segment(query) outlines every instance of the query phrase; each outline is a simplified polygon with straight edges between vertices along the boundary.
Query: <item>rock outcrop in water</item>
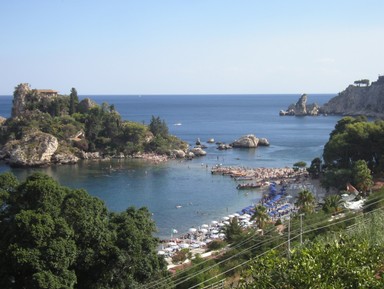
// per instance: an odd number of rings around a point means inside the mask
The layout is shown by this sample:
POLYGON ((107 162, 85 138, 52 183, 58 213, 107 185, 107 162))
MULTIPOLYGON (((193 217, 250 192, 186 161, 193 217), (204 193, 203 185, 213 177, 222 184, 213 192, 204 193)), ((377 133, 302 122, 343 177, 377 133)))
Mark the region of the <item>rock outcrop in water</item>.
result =
POLYGON ((249 135, 245 135, 234 141, 231 145, 231 147, 236 148, 255 148, 259 146, 269 146, 269 141, 265 138, 260 139, 255 136, 256 135, 250 134, 249 135))
POLYGON ((323 105, 321 112, 325 114, 348 115, 354 116, 359 115, 364 115, 374 117, 384 117, 384 76, 379 76, 378 80, 370 85, 363 86, 357 85, 350 85, 343 91, 323 105))
POLYGON ((282 110, 278 113, 282 116, 304 116, 308 115, 315 116, 319 114, 319 112, 320 106, 315 103, 314 103, 307 105, 307 98, 308 98, 306 94, 303 94, 299 99, 296 104, 291 104, 288 108, 287 110, 282 110))

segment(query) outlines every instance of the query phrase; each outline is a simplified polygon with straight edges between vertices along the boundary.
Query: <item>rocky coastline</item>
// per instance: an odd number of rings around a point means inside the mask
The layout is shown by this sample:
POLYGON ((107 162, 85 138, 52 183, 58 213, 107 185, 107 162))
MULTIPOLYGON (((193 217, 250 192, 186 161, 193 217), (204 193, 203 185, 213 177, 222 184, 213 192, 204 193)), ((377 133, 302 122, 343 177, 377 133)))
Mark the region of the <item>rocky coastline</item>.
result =
POLYGON ((304 94, 300 97, 296 104, 291 104, 286 110, 280 110, 279 115, 282 116, 307 116, 330 115, 355 116, 363 115, 368 117, 383 118, 384 116, 384 76, 379 76, 378 80, 369 84, 369 80, 358 80, 349 86, 322 106, 315 104, 317 103, 307 104, 308 95, 304 94))

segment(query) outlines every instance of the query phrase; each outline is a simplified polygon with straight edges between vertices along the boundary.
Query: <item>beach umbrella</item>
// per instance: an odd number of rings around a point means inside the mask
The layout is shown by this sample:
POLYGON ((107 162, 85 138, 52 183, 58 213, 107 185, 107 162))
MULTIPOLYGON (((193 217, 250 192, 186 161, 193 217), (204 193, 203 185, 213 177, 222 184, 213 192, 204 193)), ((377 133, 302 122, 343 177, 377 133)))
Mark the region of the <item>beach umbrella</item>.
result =
POLYGON ((220 233, 219 236, 221 238, 225 238, 226 235, 224 233, 220 233))
POLYGON ((168 245, 171 246, 177 245, 176 242, 168 242, 168 245))
POLYGON ((166 248, 163 250, 167 252, 171 252, 174 250, 170 247, 166 248))
POLYGON ((201 228, 203 229, 200 229, 200 232, 204 233, 205 235, 208 231, 209 230, 205 228, 201 228))
POLYGON ((231 223, 228 221, 224 221, 223 224, 228 225, 231 223))
POLYGON ((179 243, 179 247, 183 249, 188 248, 189 248, 189 244, 185 243, 181 243, 180 245, 179 243))
POLYGON ((231 214, 227 216, 229 217, 227 218, 230 218, 231 219, 235 217, 235 216, 231 214))
POLYGON ((214 239, 218 239, 220 237, 216 234, 214 234, 210 236, 212 237, 210 238, 214 239))
POLYGON ((212 234, 216 234, 220 232, 217 230, 212 230, 211 232, 212 234))
POLYGON ((190 246, 193 248, 198 248, 201 246, 197 243, 195 243, 190 246))
POLYGON ((205 242, 207 244, 213 241, 211 240, 213 239, 206 239, 205 242))
POLYGON ((217 225, 218 223, 218 221, 215 221, 215 220, 211 222, 213 225, 217 225))
POLYGON ((161 250, 159 252, 158 250, 158 255, 165 255, 166 252, 161 250))
POLYGON ((238 213, 232 214, 236 217, 239 217, 241 215, 238 213))
POLYGON ((242 216, 239 216, 240 221, 241 220, 248 219, 248 216, 244 215, 240 215, 242 216))
POLYGON ((216 224, 220 227, 222 227, 226 225, 223 223, 220 223, 216 224))
POLYGON ((177 250, 181 248, 177 245, 173 245, 175 246, 171 246, 172 251, 173 250, 177 250))
POLYGON ((208 228, 210 226, 207 224, 203 224, 202 223, 201 228, 208 228))
POLYGON ((201 242, 199 243, 200 247, 202 247, 207 245, 206 242, 201 242))
POLYGON ((190 228, 189 231, 191 233, 196 233, 197 229, 195 228, 190 228))
POLYGON ((226 216, 221 219, 225 220, 229 220, 230 218, 226 216))

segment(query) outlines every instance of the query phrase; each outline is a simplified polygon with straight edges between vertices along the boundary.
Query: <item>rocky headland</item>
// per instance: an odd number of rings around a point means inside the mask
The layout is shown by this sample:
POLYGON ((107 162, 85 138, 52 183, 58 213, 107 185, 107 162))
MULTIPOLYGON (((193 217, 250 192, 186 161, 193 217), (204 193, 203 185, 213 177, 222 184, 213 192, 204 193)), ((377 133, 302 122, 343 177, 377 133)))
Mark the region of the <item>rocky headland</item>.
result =
POLYGON ((380 118, 384 117, 384 76, 379 76, 378 80, 369 84, 369 80, 365 79, 356 81, 326 103, 321 107, 315 103, 307 104, 308 95, 304 94, 300 97, 296 104, 292 104, 285 110, 280 110, 279 115, 284 116, 303 116, 332 115, 355 116, 362 115, 380 118))
POLYGON ((362 81, 355 81, 355 85, 350 85, 343 91, 334 97, 321 107, 321 113, 325 114, 346 115, 352 116, 363 115, 373 117, 384 117, 384 76, 379 76, 378 80, 369 85, 369 81, 362 82, 366 85, 361 85, 362 81))

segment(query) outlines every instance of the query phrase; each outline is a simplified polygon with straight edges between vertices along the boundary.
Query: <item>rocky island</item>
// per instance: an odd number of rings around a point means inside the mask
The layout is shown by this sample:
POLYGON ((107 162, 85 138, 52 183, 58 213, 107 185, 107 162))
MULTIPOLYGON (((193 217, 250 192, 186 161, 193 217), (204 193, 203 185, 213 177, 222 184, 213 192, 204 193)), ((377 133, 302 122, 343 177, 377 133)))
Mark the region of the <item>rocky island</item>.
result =
MULTIPOLYGON (((76 89, 72 88, 70 95, 60 95, 57 91, 49 89, 32 89, 28 83, 22 83, 15 87, 11 117, 7 119, 0 118, 0 160, 4 160, 12 166, 25 167, 43 166, 54 164, 71 164, 83 159, 120 158, 132 157, 145 158, 156 161, 168 158, 184 157, 188 153, 189 158, 195 155, 189 148, 187 143, 169 134, 167 125, 158 117, 153 116, 149 125, 123 120, 113 105, 104 103, 100 106, 89 98, 79 101, 76 89)), ((202 155, 200 151, 195 153, 202 155)))
POLYGON ((279 113, 280 116, 304 116, 308 115, 315 116, 319 114, 320 107, 318 104, 314 103, 307 105, 307 98, 308 98, 307 94, 302 94, 296 104, 292 104, 286 109, 288 110, 281 110, 279 113))

